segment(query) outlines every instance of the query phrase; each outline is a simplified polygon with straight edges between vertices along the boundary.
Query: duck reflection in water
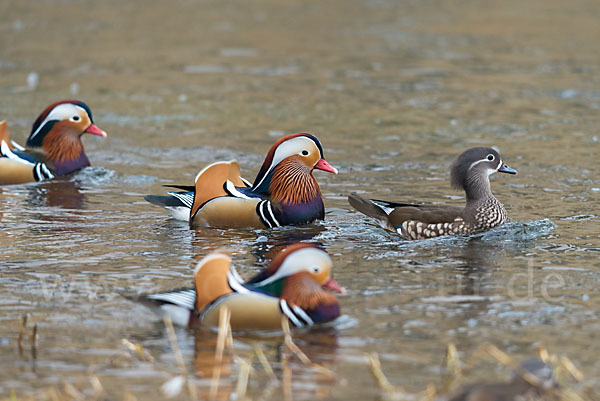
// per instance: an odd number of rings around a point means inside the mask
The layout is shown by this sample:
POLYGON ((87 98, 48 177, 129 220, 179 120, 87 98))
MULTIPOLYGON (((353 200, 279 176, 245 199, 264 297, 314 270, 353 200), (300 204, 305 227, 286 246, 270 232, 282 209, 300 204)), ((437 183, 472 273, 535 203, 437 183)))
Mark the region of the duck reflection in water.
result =
POLYGON ((477 296, 484 295, 486 283, 490 280, 492 273, 498 266, 497 259, 501 250, 495 245, 487 244, 476 238, 470 238, 466 244, 460 248, 460 252, 457 256, 457 259, 462 262, 457 268, 459 275, 457 277, 456 290, 459 295, 472 295, 477 296))
POLYGON ((80 211, 86 208, 86 195, 81 192, 80 183, 59 177, 54 180, 43 182, 29 188, 27 197, 28 207, 31 207, 36 211, 32 213, 32 217, 37 220, 53 223, 54 224, 45 225, 44 230, 52 232, 74 232, 86 230, 86 224, 81 224, 86 222, 88 218, 80 211), (47 208, 59 208, 64 210, 60 212, 51 211, 47 208))
POLYGON ((268 260, 272 260, 281 250, 294 243, 307 242, 311 243, 319 247, 323 247, 323 244, 313 239, 326 230, 326 227, 319 225, 308 225, 300 227, 286 227, 276 230, 272 230, 257 238, 252 253, 257 259, 257 263, 261 264, 268 260))
POLYGON ((329 397, 336 380, 335 376, 325 373, 327 369, 335 370, 338 346, 336 329, 331 326, 321 326, 293 333, 293 341, 309 359, 313 363, 325 369, 321 369, 302 363, 286 346, 281 335, 260 336, 247 333, 233 335, 233 347, 227 347, 219 362, 215 351, 217 346, 217 337, 213 331, 198 328, 194 332, 194 358, 195 374, 198 379, 199 399, 230 400, 238 396, 236 387, 241 371, 240 359, 254 366, 250 374, 248 393, 257 399, 270 399, 282 390, 282 381, 285 376, 291 377, 290 387, 293 388, 295 398, 310 399, 325 399, 329 397), (210 387, 215 385, 214 377, 219 377, 218 387, 210 387))
POLYGON ((81 191, 81 183, 68 179, 57 178, 51 181, 45 181, 28 188, 28 202, 30 206, 41 207, 58 207, 62 209, 80 210, 86 208, 86 196, 81 191))
MULTIPOLYGON (((208 252, 215 251, 235 243, 252 243, 251 253, 256 259, 252 271, 260 270, 281 251, 288 246, 297 243, 309 243, 322 248, 322 243, 313 239, 326 230, 326 227, 318 224, 296 227, 285 227, 269 230, 239 230, 235 231, 201 227, 192 229, 191 247, 195 250, 194 260, 199 261, 203 259, 208 252)), ((167 239, 172 236, 173 228, 170 224, 164 231, 167 235, 167 239)), ((240 274, 245 275, 245 267, 239 267, 240 274)), ((187 227, 179 232, 189 233, 187 227)))

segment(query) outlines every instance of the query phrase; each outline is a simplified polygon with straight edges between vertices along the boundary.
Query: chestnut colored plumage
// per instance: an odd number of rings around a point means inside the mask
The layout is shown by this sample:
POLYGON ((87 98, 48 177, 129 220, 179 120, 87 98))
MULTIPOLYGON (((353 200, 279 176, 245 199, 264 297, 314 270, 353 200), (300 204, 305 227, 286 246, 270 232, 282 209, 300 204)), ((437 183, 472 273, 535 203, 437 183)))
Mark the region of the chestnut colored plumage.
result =
POLYGON ((337 297, 333 294, 325 290, 312 279, 307 272, 301 272, 289 277, 285 283, 280 297, 284 299, 288 302, 298 306, 303 309, 308 310, 315 309, 320 305, 329 305, 337 303, 337 297))
MULTIPOLYGON (((43 140, 42 146, 48 158, 49 159, 55 162, 71 161, 77 159, 82 153, 84 151, 82 141, 77 137, 63 135, 62 132, 55 129, 47 134, 43 140)), ((61 125, 55 124, 56 129, 61 125)))
POLYGON ((311 173, 311 169, 300 161, 298 157, 293 156, 284 160, 275 167, 269 188, 270 198, 272 202, 278 202, 284 204, 291 204, 295 205, 309 202, 317 197, 321 196, 320 189, 315 177, 311 173))

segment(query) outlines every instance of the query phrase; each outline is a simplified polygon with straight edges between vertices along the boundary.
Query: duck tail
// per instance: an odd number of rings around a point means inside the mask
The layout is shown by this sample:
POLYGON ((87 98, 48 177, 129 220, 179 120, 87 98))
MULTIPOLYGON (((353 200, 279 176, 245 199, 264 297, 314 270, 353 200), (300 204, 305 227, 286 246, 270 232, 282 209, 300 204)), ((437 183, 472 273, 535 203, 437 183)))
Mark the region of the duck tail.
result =
POLYGON ((142 294, 131 294, 120 291, 120 295, 129 300, 140 303, 149 308, 158 315, 162 317, 169 316, 173 323, 182 326, 188 326, 195 316, 194 309, 196 295, 194 289, 190 288, 181 288, 162 293, 142 294))
POLYGON ((170 196, 145 195, 144 199, 150 203, 167 209, 176 220, 188 221, 190 208, 193 198, 193 193, 187 192, 170 192, 170 196))
POLYGON ((185 206, 183 202, 177 198, 172 196, 145 195, 144 199, 150 203, 158 206, 167 207, 174 207, 185 206))
POLYGON ((370 200, 355 194, 348 195, 348 201, 350 205, 360 212, 368 216, 376 219, 381 221, 387 221, 388 215, 385 210, 385 209, 370 200))

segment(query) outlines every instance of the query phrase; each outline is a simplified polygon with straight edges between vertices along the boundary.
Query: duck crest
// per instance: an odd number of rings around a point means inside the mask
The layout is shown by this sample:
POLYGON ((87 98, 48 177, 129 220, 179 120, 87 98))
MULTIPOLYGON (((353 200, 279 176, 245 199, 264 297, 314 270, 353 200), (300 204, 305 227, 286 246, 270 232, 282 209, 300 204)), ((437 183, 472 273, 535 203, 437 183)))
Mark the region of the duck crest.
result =
POLYGON ((86 111, 92 123, 94 123, 92 113, 90 108, 84 102, 76 100, 70 99, 64 99, 66 100, 61 100, 53 103, 46 108, 38 117, 33 124, 30 136, 38 129, 40 125, 47 117, 53 109, 62 104, 73 104, 82 108, 86 111))
POLYGON ((253 190, 258 193, 266 193, 269 187, 269 183, 272 177, 267 177, 267 175, 272 175, 273 169, 272 165, 277 148, 284 142, 294 138, 303 136, 312 140, 316 144, 322 158, 323 152, 322 146, 319 140, 311 134, 307 133, 293 133, 285 136, 276 141, 272 146, 267 154, 263 163, 254 181, 253 190))
POLYGON ((289 205, 295 205, 309 202, 316 198, 321 196, 319 185, 308 167, 300 161, 298 157, 290 157, 276 165, 269 183, 269 192, 272 201, 278 202, 289 205))
POLYGON ((45 136, 53 127, 56 121, 48 121, 45 125, 41 126, 51 112, 58 106, 62 104, 72 104, 84 109, 88 115, 91 123, 94 123, 91 109, 84 103, 77 100, 68 99, 55 102, 48 106, 38 117, 33 124, 30 134, 26 144, 27 146, 36 147, 40 147, 45 136))
POLYGON ((493 162, 495 171, 499 169, 502 164, 500 156, 493 148, 483 147, 475 147, 467 150, 459 155, 452 164, 451 171, 451 187, 458 190, 464 190, 468 203, 491 197, 493 197, 490 185, 488 172, 479 168, 483 166, 481 163, 489 164, 493 162), (492 160, 485 160, 486 156, 491 156, 492 160))

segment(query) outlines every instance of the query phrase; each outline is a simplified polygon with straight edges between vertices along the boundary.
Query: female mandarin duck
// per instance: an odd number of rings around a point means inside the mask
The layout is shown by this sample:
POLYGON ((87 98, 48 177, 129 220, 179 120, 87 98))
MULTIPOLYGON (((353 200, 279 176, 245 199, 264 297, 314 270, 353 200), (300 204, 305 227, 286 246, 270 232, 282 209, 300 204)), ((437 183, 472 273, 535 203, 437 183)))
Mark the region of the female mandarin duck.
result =
POLYGON ((348 197, 349 203, 356 209, 366 215, 377 219, 384 228, 399 233, 404 239, 411 240, 423 239, 446 235, 453 235, 470 234, 484 231, 500 225, 508 221, 507 213, 503 206, 493 195, 490 187, 489 176, 496 172, 514 174, 518 172, 505 164, 496 150, 486 147, 475 147, 467 150, 458 156, 451 167, 451 186, 456 189, 463 189, 466 194, 466 204, 464 208, 440 205, 422 205, 399 203, 377 200, 368 200, 354 194, 348 197))
POLYGON ((538 358, 534 358, 524 361, 513 373, 510 382, 484 383, 476 383, 464 386, 455 392, 448 401, 513 401, 536 400, 559 400, 564 398, 559 395, 564 394, 557 381, 551 365, 538 358))
POLYGON ((324 288, 341 293, 346 292, 332 277, 332 261, 326 252, 310 244, 299 243, 290 246, 281 251, 266 268, 244 284, 232 266, 230 256, 220 252, 214 252, 199 262, 194 272, 194 288, 176 290, 163 293, 144 295, 135 299, 151 307, 160 315, 169 315, 174 323, 185 326, 204 325, 215 327, 219 324, 220 309, 227 308, 231 311, 230 323, 233 330, 277 330, 281 328, 281 318, 286 317, 297 328, 330 321, 338 317, 340 313, 337 297, 324 288))
POLYGON ((195 177, 195 187, 179 186, 172 186, 184 190, 183 192, 170 192, 170 196, 159 196, 149 195, 145 197, 147 201, 167 208, 175 218, 189 221, 190 225, 199 225, 224 228, 239 227, 274 227, 307 224, 324 217, 324 207, 319 186, 312 172, 317 169, 337 174, 337 170, 323 158, 323 150, 320 142, 315 136, 305 133, 286 135, 277 141, 271 148, 252 186, 241 177, 239 165, 235 161, 214 163, 206 167, 195 177))
POLYGON ((59 176, 64 176, 90 165, 89 161, 85 153, 80 137, 85 133, 106 137, 106 133, 100 129, 94 124, 91 111, 85 103, 74 100, 62 100, 52 104, 45 109, 34 123, 29 137, 26 143, 28 150, 9 140, 5 121, 0 122, 0 185, 16 184, 49 179, 59 176))

